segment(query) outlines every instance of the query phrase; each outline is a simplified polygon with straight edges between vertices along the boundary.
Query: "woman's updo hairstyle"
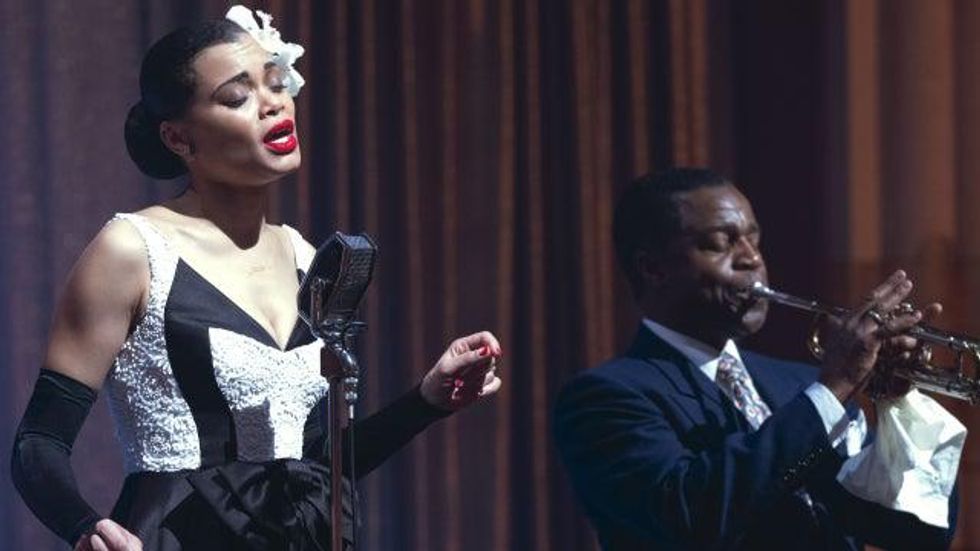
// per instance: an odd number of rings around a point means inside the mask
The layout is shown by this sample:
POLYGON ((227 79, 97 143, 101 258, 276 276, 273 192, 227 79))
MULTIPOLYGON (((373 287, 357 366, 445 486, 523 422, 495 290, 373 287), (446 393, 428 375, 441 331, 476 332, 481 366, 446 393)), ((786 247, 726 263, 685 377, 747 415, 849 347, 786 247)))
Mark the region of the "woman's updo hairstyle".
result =
POLYGON ((163 121, 177 119, 184 115, 195 90, 195 75, 192 64, 196 56, 203 50, 214 45, 233 42, 246 32, 235 23, 225 19, 205 22, 175 30, 157 41, 146 54, 142 62, 140 76, 141 100, 130 109, 125 125, 125 138, 129 155, 144 174, 159 179, 169 179, 177 177, 187 172, 187 168, 182 159, 165 146, 161 138, 159 128, 163 121))

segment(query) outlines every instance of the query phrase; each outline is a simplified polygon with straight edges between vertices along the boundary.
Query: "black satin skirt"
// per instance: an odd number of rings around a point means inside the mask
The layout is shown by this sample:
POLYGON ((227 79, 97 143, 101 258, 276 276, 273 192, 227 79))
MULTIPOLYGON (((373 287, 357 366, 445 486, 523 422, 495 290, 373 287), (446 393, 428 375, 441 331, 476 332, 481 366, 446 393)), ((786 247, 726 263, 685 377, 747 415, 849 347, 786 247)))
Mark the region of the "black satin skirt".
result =
MULTIPOLYGON (((126 478, 120 497, 111 517, 140 538, 145 551, 210 550, 251 551, 279 550, 288 551, 331 551, 329 470, 320 464, 309 461, 287 459, 261 463, 235 462, 200 470, 165 473, 133 473, 126 478)), ((347 543, 351 541, 353 532, 351 488, 345 480, 343 537, 347 543)))

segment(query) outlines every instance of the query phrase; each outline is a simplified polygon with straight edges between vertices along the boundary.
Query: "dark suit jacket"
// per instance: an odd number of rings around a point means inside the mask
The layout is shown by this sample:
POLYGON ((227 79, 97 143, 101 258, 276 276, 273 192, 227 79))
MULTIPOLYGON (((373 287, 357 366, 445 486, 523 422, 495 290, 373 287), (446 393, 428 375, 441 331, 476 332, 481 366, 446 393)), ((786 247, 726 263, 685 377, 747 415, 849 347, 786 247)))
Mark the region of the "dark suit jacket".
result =
MULTIPOLYGON (((563 461, 606 550, 689 549, 859 549, 863 541, 890 549, 931 549, 947 547, 953 533, 922 523, 910 514, 893 511, 850 495, 834 480, 843 460, 831 447, 820 416, 803 390, 816 379, 818 370, 812 366, 777 360, 742 350, 741 356, 760 394, 773 410, 772 416, 755 432, 717 386, 675 349, 643 326, 626 355, 581 373, 566 385, 557 401, 554 424, 555 437, 563 461), (815 504, 809 507, 801 495, 803 488, 815 504)), ((955 527, 955 492, 951 506, 951 527, 955 527)))

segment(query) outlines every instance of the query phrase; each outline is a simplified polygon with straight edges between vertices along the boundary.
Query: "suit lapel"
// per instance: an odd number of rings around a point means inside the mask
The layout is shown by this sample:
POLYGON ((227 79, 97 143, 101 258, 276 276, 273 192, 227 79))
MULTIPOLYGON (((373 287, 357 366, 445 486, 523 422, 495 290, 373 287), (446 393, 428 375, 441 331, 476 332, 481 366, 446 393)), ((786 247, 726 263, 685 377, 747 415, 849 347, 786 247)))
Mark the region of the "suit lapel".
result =
POLYGON ((715 382, 711 380, 683 354, 641 324, 634 340, 628 351, 627 356, 644 360, 652 364, 671 383, 678 394, 693 398, 721 414, 725 399, 715 382))
MULTIPOLYGON (((677 393, 691 399, 678 402, 694 420, 712 411, 723 419, 735 411, 741 420, 741 415, 724 395, 715 382, 710 379, 681 353, 640 323, 638 331, 626 355, 646 361, 667 379, 677 393)), ((773 412, 787 403, 806 385, 781 370, 778 362, 748 351, 740 350, 740 356, 751 376, 757 391, 773 412)))
POLYGON ((770 359, 745 351, 740 351, 744 363, 752 378, 753 383, 762 398, 773 412, 787 403, 800 391, 802 385, 799 381, 785 373, 780 373, 780 368, 778 364, 770 359))

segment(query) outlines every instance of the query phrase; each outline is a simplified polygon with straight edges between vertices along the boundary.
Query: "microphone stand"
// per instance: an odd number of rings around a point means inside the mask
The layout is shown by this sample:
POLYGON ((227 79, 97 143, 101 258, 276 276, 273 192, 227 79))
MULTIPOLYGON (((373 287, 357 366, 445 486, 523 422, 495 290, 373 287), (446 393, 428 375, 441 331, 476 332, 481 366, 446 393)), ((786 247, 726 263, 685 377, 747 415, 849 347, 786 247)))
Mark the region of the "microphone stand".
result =
POLYGON ((346 551, 343 542, 343 445, 341 441, 343 430, 347 426, 347 438, 350 454, 350 469, 353 527, 350 551, 356 549, 357 514, 354 499, 354 431, 355 405, 358 398, 359 364, 354 350, 356 338, 366 327, 366 323, 343 319, 329 318, 323 307, 329 282, 317 276, 311 283, 310 304, 311 329, 324 343, 321 353, 321 374, 329 384, 326 410, 327 440, 330 470, 331 520, 331 550, 336 551, 346 551))

